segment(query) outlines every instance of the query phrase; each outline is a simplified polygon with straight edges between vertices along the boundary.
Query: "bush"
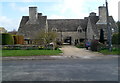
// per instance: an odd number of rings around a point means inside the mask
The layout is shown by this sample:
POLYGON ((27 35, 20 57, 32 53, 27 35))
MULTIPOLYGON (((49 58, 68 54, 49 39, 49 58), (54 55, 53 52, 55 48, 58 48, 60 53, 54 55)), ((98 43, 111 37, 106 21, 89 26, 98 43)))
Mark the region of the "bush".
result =
POLYGON ((99 42, 96 40, 92 40, 91 42, 91 46, 90 47, 92 51, 98 51, 99 46, 98 48, 99 45, 99 42))
POLYGON ((17 44, 24 44, 24 37, 21 35, 17 35, 18 40, 17 44))
POLYGON ((108 49, 108 46, 106 44, 100 43, 99 44, 97 49, 99 49, 96 51, 104 50, 108 49))
POLYGON ((112 44, 118 44, 119 40, 118 42, 119 39, 118 34, 114 34, 112 37, 112 44))
POLYGON ((91 46, 90 47, 92 51, 98 51, 108 49, 107 45, 99 42, 98 40, 92 40, 91 42, 91 46))
POLYGON ((21 35, 13 35, 14 40, 14 44, 24 44, 24 37, 21 35))
POLYGON ((83 43, 78 44, 76 47, 81 48, 85 48, 85 44, 83 43))
POLYGON ((8 33, 2 33, 2 45, 13 45, 14 44, 14 40, 12 35, 8 33))
POLYGON ((17 44, 18 40, 18 39, 16 35, 13 35, 14 40, 14 44, 17 44))

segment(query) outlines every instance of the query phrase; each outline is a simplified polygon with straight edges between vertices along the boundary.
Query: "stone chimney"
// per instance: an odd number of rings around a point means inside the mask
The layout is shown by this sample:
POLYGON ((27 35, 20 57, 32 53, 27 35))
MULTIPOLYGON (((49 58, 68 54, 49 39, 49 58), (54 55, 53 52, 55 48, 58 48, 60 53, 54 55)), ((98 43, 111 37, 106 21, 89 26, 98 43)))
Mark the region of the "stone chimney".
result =
POLYGON ((91 12, 89 16, 96 16, 96 13, 95 12, 91 12))
POLYGON ((98 20, 97 24, 106 24, 107 22, 106 9, 106 7, 104 6, 100 6, 99 9, 99 22, 98 20))
POLYGON ((37 7, 29 7, 29 22, 31 23, 35 23, 37 19, 38 16, 37 11, 37 7))

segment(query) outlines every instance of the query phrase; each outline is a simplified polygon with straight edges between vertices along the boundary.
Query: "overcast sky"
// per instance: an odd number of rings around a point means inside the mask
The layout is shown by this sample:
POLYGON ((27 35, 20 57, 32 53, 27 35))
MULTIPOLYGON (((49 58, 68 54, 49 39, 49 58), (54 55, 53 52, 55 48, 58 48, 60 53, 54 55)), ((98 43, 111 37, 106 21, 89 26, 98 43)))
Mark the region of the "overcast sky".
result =
MULTIPOLYGON (((105 0, 1 0, 0 3, 0 27, 3 27, 9 31, 10 31, 14 29, 18 30, 18 29, 22 16, 28 16, 29 14, 29 9, 28 7, 32 6, 36 6, 38 7, 38 11, 39 13, 43 13, 43 15, 46 15, 48 19, 83 19, 85 17, 89 16, 89 13, 92 12, 96 12, 98 16, 98 8, 99 6, 103 6, 104 3, 105 5, 105 0)), ((109 15, 112 15, 116 22, 117 20, 118 22, 118 3, 120 0, 108 0, 109 8, 109 15)))

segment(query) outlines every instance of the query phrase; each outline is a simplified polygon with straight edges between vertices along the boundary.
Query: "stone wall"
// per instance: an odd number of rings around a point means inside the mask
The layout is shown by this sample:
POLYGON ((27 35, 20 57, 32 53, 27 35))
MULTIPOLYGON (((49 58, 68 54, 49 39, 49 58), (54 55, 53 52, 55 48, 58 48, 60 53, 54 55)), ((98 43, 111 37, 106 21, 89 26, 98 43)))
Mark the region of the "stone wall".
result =
MULTIPOLYGON (((84 39, 85 39, 85 32, 79 33, 81 32, 74 31, 76 32, 58 32, 58 39, 61 40, 61 34, 62 36, 62 40, 64 41, 67 37, 71 37, 71 42, 74 46, 75 43, 75 40, 79 39, 77 40, 84 39)), ((80 41, 79 40, 79 42, 80 42, 80 41)))

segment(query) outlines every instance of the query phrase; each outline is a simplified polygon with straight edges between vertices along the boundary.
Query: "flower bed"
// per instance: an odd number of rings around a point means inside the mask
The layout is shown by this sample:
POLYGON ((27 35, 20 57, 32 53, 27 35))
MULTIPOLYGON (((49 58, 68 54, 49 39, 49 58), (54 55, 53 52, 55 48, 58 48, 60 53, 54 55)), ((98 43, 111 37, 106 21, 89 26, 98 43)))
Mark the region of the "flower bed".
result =
POLYGON ((2 50, 41 50, 45 49, 44 50, 46 49, 49 50, 47 49, 52 50, 53 48, 53 46, 47 46, 45 47, 41 45, 2 45, 2 50))

